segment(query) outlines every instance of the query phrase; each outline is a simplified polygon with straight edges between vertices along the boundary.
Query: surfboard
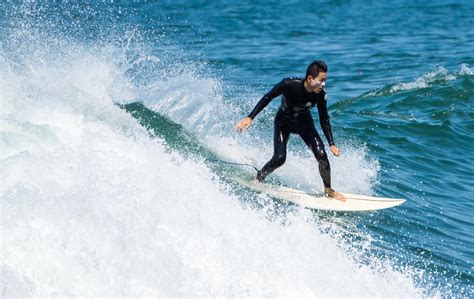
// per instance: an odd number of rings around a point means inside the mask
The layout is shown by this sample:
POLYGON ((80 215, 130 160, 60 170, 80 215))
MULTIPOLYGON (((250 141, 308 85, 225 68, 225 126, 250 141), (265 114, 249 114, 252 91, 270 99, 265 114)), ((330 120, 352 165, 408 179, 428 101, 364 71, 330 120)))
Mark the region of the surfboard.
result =
POLYGON ((261 183, 254 181, 250 181, 237 177, 233 179, 238 183, 252 190, 266 194, 272 197, 299 205, 310 209, 332 211, 370 211, 391 208, 403 204, 405 199, 388 198, 360 195, 340 192, 347 198, 345 202, 329 197, 323 196, 320 194, 314 194, 284 186, 279 186, 266 183, 261 183))

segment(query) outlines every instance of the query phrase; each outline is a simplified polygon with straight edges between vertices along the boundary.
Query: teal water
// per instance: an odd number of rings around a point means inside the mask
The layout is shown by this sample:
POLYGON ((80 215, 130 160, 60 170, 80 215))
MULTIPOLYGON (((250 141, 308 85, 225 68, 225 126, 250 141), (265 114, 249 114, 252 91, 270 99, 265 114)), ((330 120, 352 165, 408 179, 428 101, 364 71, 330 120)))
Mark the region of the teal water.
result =
MULTIPOLYGON (((474 169, 472 165, 474 137, 474 2, 436 1, 378 3, 349 1, 303 3, 295 2, 180 2, 87 4, 1 3, 0 8, 1 109, 2 241, 2 295, 259 295, 473 296, 474 228, 474 169), (234 174, 251 176, 253 170, 203 162, 208 157, 261 166, 271 157, 272 120, 279 103, 277 98, 258 116, 251 131, 239 136, 232 128, 276 82, 287 76, 303 76, 307 64, 316 59, 325 60, 329 67, 327 87, 329 109, 335 140, 344 152, 340 158, 331 157, 334 187, 353 192, 408 199, 403 206, 373 213, 337 214, 302 211, 241 189, 227 179, 234 174), (90 291, 72 278, 88 281, 87 272, 94 273, 97 283, 90 291), (137 262, 122 267, 119 262, 106 262, 112 256, 137 262), (288 283, 285 274, 299 276, 301 283, 288 283), (35 264, 46 259, 45 265, 34 269, 23 259, 35 264), (76 267, 70 281, 64 277, 70 267, 76 267), (244 280, 248 273, 259 272, 252 282, 244 280), (244 231, 228 222, 250 225, 244 231), (277 235, 287 229, 284 243, 277 235), (323 280, 340 275, 340 282, 323 280), (203 246, 202 253, 196 253, 194 246, 203 246), (238 202, 237 207, 228 207, 228 202, 238 202), (254 216, 240 214, 252 209, 254 216), (191 243, 199 235, 203 242, 191 243), (96 226, 108 228, 95 233, 96 226), (361 281, 350 281, 356 275, 361 281)), ((298 138, 290 139, 288 162, 272 178, 283 183, 317 191, 323 188, 314 162, 298 138)))

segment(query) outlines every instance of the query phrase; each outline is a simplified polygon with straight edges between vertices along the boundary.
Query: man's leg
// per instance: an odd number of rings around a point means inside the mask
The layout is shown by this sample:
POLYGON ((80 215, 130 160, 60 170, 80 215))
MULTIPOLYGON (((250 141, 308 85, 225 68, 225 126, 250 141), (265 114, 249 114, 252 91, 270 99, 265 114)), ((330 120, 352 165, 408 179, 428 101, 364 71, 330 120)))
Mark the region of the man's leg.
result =
POLYGON ((319 171, 325 188, 331 188, 331 183, 330 164, 327 155, 325 151, 324 145, 319 135, 313 125, 312 127, 306 129, 300 133, 301 138, 302 138, 306 145, 310 148, 319 164, 319 171))
POLYGON ((330 196, 342 201, 346 200, 345 196, 331 188, 331 181, 330 166, 328 158, 324 148, 324 145, 319 135, 314 127, 312 122, 308 129, 303 130, 300 135, 308 147, 310 148, 318 162, 319 166, 319 171, 322 178, 325 189, 325 193, 330 196))
POLYGON ((289 131, 282 129, 277 119, 275 119, 274 130, 274 151, 272 159, 265 164, 261 170, 257 172, 257 176, 256 179, 261 182, 263 182, 266 176, 273 172, 276 169, 285 163, 286 159, 286 151, 290 133, 289 131))

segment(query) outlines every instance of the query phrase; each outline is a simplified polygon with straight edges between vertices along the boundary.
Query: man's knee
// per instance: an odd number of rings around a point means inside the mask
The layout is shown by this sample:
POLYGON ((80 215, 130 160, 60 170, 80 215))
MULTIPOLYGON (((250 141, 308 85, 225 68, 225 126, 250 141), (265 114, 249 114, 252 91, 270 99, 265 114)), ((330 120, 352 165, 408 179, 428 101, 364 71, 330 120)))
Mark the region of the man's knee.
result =
POLYGON ((317 159, 320 166, 324 168, 328 168, 329 166, 329 160, 327 155, 325 151, 322 151, 318 153, 317 159))

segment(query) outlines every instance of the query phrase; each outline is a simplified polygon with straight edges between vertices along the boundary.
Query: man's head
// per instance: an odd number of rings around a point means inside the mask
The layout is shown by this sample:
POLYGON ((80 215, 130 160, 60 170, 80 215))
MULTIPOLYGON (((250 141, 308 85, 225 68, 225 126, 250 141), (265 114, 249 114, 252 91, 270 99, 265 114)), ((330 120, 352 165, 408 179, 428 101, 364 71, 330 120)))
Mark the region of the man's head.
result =
POLYGON ((321 92, 322 88, 324 87, 327 76, 327 65, 322 61, 314 61, 307 67, 305 81, 305 86, 312 91, 317 93, 321 92))

